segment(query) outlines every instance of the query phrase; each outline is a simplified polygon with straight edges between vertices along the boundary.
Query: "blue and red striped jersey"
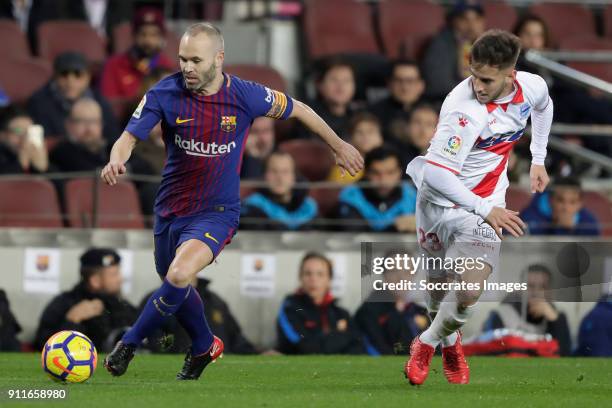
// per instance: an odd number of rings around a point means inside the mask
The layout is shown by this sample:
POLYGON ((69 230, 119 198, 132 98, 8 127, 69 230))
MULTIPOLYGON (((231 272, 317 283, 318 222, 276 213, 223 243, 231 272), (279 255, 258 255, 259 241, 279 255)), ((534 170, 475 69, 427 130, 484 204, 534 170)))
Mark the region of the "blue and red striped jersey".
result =
POLYGON ((184 87, 183 75, 179 72, 165 78, 148 91, 139 104, 126 127, 126 131, 143 140, 147 138, 152 129, 160 120, 167 157, 155 203, 155 213, 163 217, 192 215, 220 206, 240 208, 239 181, 243 151, 249 128, 256 117, 265 116, 285 120, 291 113, 293 108, 292 99, 284 93, 270 89, 260 84, 244 80, 225 73, 222 87, 216 94, 204 96, 192 93, 184 87))

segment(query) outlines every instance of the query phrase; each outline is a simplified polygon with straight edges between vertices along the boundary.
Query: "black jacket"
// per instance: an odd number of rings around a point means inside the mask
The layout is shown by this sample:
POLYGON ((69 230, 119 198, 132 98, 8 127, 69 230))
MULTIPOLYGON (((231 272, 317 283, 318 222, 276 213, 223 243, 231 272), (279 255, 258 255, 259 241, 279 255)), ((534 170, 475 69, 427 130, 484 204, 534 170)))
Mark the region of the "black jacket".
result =
MULTIPOLYGON (((204 303, 205 316, 212 332, 224 342, 225 352, 239 354, 254 354, 258 351, 249 340, 244 336, 238 323, 232 314, 226 302, 208 288, 210 281, 199 277, 196 288, 204 303)), ((191 338, 178 322, 175 317, 171 315, 164 323, 161 329, 157 330, 154 335, 149 337, 148 348, 154 352, 181 353, 189 349, 191 345, 191 338)), ((143 298, 140 307, 142 311, 152 292, 143 298)))
POLYGON ((60 330, 76 330, 88 336, 94 343, 98 351, 109 351, 114 345, 114 341, 125 328, 133 324, 138 315, 135 307, 119 297, 92 293, 86 287, 84 283, 79 283, 72 290, 62 293, 54 298, 46 307, 41 316, 39 326, 35 338, 35 347, 41 349, 49 337, 60 330), (102 314, 77 324, 67 320, 66 315, 73 306, 85 299, 90 300, 99 299, 103 302, 105 308, 102 314))
MULTIPOLYGON (((60 137, 67 136, 65 126, 65 120, 69 115, 72 103, 66 100, 56 91, 52 80, 43 87, 34 93, 27 102, 27 109, 35 123, 42 125, 45 131, 45 135, 60 137)), ((84 96, 89 96, 96 100, 100 105, 102 112, 104 138, 110 143, 115 141, 119 137, 121 132, 111 106, 98 91, 92 90, 88 90, 84 96)))
POLYGON ((348 312, 336 304, 336 300, 328 293, 322 305, 316 305, 308 295, 299 292, 285 298, 282 304, 277 321, 278 350, 287 354, 359 354, 364 352, 361 339, 348 312))
POLYGON ((0 174, 20 174, 25 173, 17 156, 6 144, 0 142, 0 174))
POLYGON ((358 308, 355 317, 355 321, 359 329, 363 334, 367 352, 372 355, 387 354, 397 354, 406 355, 413 339, 428 327, 429 319, 426 309, 413 303, 407 304, 403 311, 398 311, 394 302, 377 302, 367 301, 358 308))
POLYGON ((10 305, 5 292, 0 289, 0 351, 20 351, 20 344, 17 338, 17 334, 21 332, 21 328, 15 317, 10 309, 10 305))

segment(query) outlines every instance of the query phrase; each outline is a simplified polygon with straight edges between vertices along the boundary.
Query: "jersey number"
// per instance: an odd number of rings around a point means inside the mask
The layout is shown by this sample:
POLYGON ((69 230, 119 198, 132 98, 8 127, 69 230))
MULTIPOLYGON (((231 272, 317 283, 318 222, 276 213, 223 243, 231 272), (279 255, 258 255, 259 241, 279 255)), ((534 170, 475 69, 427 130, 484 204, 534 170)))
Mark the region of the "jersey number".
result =
POLYGON ((420 227, 418 231, 419 233, 419 244, 423 249, 434 252, 440 251, 443 247, 441 242, 437 234, 432 232, 425 234, 425 231, 420 227))

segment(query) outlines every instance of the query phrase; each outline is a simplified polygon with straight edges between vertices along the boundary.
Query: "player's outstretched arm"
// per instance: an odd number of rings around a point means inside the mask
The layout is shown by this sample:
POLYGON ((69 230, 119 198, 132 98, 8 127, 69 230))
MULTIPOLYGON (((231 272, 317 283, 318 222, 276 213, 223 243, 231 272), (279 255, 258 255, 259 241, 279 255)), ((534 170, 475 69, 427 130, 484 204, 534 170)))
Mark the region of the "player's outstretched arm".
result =
POLYGON ((104 167, 101 173, 101 177, 105 182, 111 186, 117 184, 119 175, 125 174, 126 170, 125 164, 129 158, 138 140, 135 136, 125 130, 114 144, 111 151, 109 163, 104 167))
POLYGON ((297 100, 293 99, 293 109, 290 117, 296 118, 306 126, 310 130, 318 135, 331 147, 335 154, 337 164, 343 169, 347 171, 353 176, 363 168, 364 163, 363 158, 359 152, 350 144, 342 140, 329 126, 326 122, 307 105, 297 100))

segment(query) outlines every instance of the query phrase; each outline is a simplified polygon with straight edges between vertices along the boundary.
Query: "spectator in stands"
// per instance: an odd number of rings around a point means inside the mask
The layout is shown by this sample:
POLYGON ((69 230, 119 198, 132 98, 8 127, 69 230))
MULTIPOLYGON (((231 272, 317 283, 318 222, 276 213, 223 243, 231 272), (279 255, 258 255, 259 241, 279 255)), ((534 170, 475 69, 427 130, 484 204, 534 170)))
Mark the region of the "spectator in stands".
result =
POLYGON ((49 164, 48 155, 44 142, 42 132, 42 128, 35 126, 32 120, 26 112, 14 107, 8 107, 3 111, 0 120, 0 173, 11 173, 15 174, 26 173, 42 173, 47 171, 49 164))
POLYGON ((371 106, 369 110, 378 117, 384 128, 383 132, 386 141, 394 139, 399 139, 407 122, 407 118, 413 108, 419 101, 425 89, 425 83, 421 75, 419 67, 416 61, 410 60, 397 60, 392 63, 387 85, 390 95, 386 98, 371 106))
POLYGON ((131 324, 137 316, 137 310, 121 297, 121 289, 122 279, 120 271, 120 256, 113 249, 99 248, 93 248, 86 251, 80 258, 80 270, 81 280, 74 288, 55 297, 43 311, 35 338, 35 346, 40 350, 51 335, 60 330, 75 330, 83 333, 91 339, 99 351, 110 351, 115 342, 115 338, 120 338, 124 329, 131 324))
MULTIPOLYGON (((371 113, 363 111, 355 114, 349 123, 350 143, 358 150, 361 155, 365 155, 372 150, 383 145, 383 139, 381 125, 377 117, 371 113)), ((336 165, 331 170, 328 179, 331 181, 343 184, 350 184, 363 178, 363 171, 358 172, 354 177, 336 165)))
POLYGON ((296 293, 286 296, 280 308, 277 323, 278 350, 287 354, 358 354, 363 352, 363 348, 359 334, 355 328, 348 311, 337 305, 337 301, 331 293, 331 285, 333 274, 333 269, 330 260, 323 255, 315 252, 309 252, 302 258, 299 269, 299 276, 300 286, 296 293))
MULTIPOLYGON (((325 61, 316 78, 317 99, 310 104, 313 110, 342 138, 347 138, 348 124, 354 110, 352 103, 355 93, 355 76, 353 68, 347 61, 337 57, 333 57, 325 61)), ((304 137, 312 137, 312 134, 301 125, 298 134, 304 137)))
MULTIPOLYGON (((102 135, 102 109, 96 100, 86 97, 78 100, 73 104, 66 122, 66 126, 68 137, 57 144, 50 154, 51 161, 59 171, 66 172, 92 171, 102 167, 108 162, 109 153, 107 142, 102 135)), ((130 171, 136 174, 150 174, 151 170, 147 163, 135 155, 131 160, 130 171)))
POLYGON ((241 170, 241 179, 263 179, 264 173, 264 166, 267 159, 274 149, 275 143, 275 135, 274 120, 267 117, 260 117, 254 120, 249 131, 247 140, 245 146, 245 150, 241 170))
POLYGON ((4 290, 0 289, 0 351, 21 351, 21 346, 17 336, 21 331, 21 326, 20 326, 11 310, 9 301, 4 290))
MULTIPOLYGON (((426 309, 411 301, 411 291, 398 290, 392 291, 386 290, 382 292, 373 291, 358 309, 355 315, 355 322, 363 335, 367 353, 372 355, 407 354, 413 339, 429 326, 429 318, 426 309)), ((417 275, 410 269, 402 269, 394 268, 384 270, 382 276, 384 283, 400 283, 414 280, 417 275)), ((410 257, 414 255, 404 250, 394 250, 385 254, 385 258, 394 259, 397 255, 410 257)))
MULTIPOLYGON (((520 19, 514 29, 514 33, 521 39, 523 49, 517 64, 517 69, 534 73, 543 77, 551 89, 551 96, 555 103, 555 121, 561 123, 584 124, 612 124, 612 103, 600 92, 583 88, 559 78, 553 78, 548 71, 529 64, 525 60, 524 53, 529 50, 541 51, 550 48, 550 37, 546 23, 539 17, 532 15, 527 15, 520 19)), ((599 169, 594 168, 590 164, 582 162, 574 162, 569 156, 552 153, 551 160, 553 173, 576 176, 588 172, 592 172, 592 177, 596 177, 599 173, 599 169)), ((606 155, 612 155, 612 143, 605 138, 596 136, 592 137, 566 137, 567 143, 574 143, 606 155)))
POLYGON ((388 140, 388 144, 396 149, 400 155, 402 160, 401 165, 404 170, 408 163, 415 157, 424 154, 427 150, 434 135, 438 120, 438 112, 429 104, 420 103, 414 107, 412 111, 408 117, 408 121, 397 135, 399 137, 388 140))
MULTIPOLYGON (((231 312, 226 302, 217 294, 209 289, 210 280, 196 277, 191 285, 196 289, 204 304, 206 318, 212 332, 224 342, 224 352, 238 354, 257 354, 257 350, 254 346, 243 334, 239 324, 231 312)), ((161 329, 152 335, 148 336, 148 348, 154 352, 175 353, 182 353, 187 351, 191 345, 191 339, 175 317, 171 315, 164 323, 161 329)), ((152 293, 150 293, 144 297, 140 306, 141 310, 152 293)))
POLYGON ((558 179, 553 185, 551 190, 536 194, 527 208, 522 212, 521 217, 526 224, 531 235, 570 235, 593 236, 600 235, 600 229, 598 221, 590 211, 583 207, 583 193, 580 183, 577 179, 568 177, 558 179))
MULTIPOLYGON (((109 0, 101 1, 79 0, 31 0, 31 5, 29 9, 29 17, 27 26, 28 30, 28 36, 33 50, 37 50, 37 40, 38 28, 41 23, 52 20, 78 20, 85 21, 103 37, 111 37, 113 33, 113 28, 121 22, 128 20, 132 9, 132 2, 123 0, 109 0)), ((19 3, 14 1, 11 3, 19 3)))
POLYGON ((485 331, 503 328, 521 331, 528 334, 549 334, 559 342, 560 355, 564 356, 569 355, 571 348, 571 339, 567 319, 564 313, 557 310, 550 300, 550 294, 552 275, 550 271, 545 265, 533 264, 528 267, 526 273, 527 293, 516 292, 508 295, 502 302, 495 311, 491 312, 483 327, 485 331))
POLYGON ((128 51, 115 55, 108 59, 102 72, 100 88, 103 95, 107 98, 118 98, 133 99, 138 98, 141 85, 144 78, 155 70, 160 68, 169 70, 173 68, 174 64, 163 52, 166 32, 163 13, 160 9, 153 7, 145 7, 136 11, 132 23, 132 29, 134 44, 128 51))
POLYGON ((372 184, 364 187, 353 185, 345 187, 339 195, 339 218, 345 221, 343 229, 351 231, 374 231, 379 232, 388 231, 411 232, 415 231, 416 190, 410 184, 402 181, 403 170, 399 153, 387 146, 383 146, 370 151, 365 157, 365 181, 372 184))
POLYGON ((68 137, 57 144, 50 154, 52 163, 62 172, 90 171, 104 166, 108 159, 107 143, 102 134, 102 111, 100 105, 92 98, 81 98, 73 104, 65 125, 68 137))
POLYGON ((583 319, 580 325, 578 336, 578 346, 575 352, 578 356, 601 357, 612 357, 612 293, 609 293, 601 298, 594 307, 583 319))
POLYGON ((111 107, 107 101, 96 91, 90 88, 91 76, 85 59, 81 54, 74 52, 66 52, 56 57, 54 61, 54 71, 53 78, 42 88, 33 94, 28 101, 27 108, 34 121, 41 124, 45 130, 45 134, 51 136, 66 136, 65 120, 69 114, 72 106, 78 99, 85 97, 95 99, 101 107, 103 122, 103 135, 106 140, 113 141, 119 136, 120 130, 111 107))
POLYGON ((423 64, 423 74, 426 84, 425 95, 433 101, 441 101, 457 84, 470 75, 469 68, 469 56, 471 47, 474 41, 484 32, 485 26, 484 10, 478 1, 468 0, 457 0, 447 17, 447 27, 433 38, 425 53, 423 64))
POLYGON ((264 177, 267 187, 259 190, 245 199, 242 208, 241 225, 246 228, 255 229, 278 230, 302 230, 310 228, 318 212, 317 203, 307 195, 308 190, 295 188, 296 178, 295 161, 288 153, 278 151, 271 154, 266 160, 264 177))

